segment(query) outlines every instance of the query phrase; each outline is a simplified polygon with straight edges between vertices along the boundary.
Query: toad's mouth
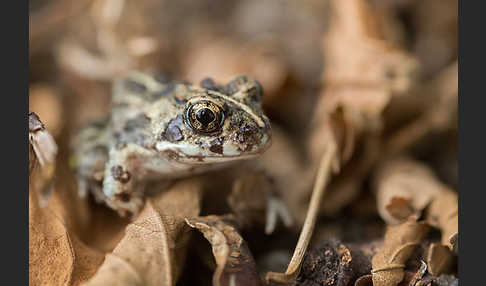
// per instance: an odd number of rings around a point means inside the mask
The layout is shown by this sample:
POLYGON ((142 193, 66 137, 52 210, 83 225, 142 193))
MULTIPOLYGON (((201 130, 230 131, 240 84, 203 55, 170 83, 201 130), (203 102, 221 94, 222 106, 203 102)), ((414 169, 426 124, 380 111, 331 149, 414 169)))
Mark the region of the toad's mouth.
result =
POLYGON ((252 150, 242 150, 236 145, 221 145, 216 149, 210 149, 215 146, 210 146, 203 148, 200 146, 189 144, 162 144, 156 149, 162 153, 169 153, 172 160, 184 164, 197 164, 218 163, 222 163, 247 159, 251 159, 261 155, 271 146, 271 137, 266 137, 264 144, 259 144, 252 150))
POLYGON ((191 165, 195 164, 220 163, 224 163, 236 161, 241 160, 246 160, 254 158, 260 155, 262 152, 257 152, 253 153, 247 153, 239 155, 220 155, 216 156, 198 155, 185 155, 179 159, 180 163, 191 164, 191 165))

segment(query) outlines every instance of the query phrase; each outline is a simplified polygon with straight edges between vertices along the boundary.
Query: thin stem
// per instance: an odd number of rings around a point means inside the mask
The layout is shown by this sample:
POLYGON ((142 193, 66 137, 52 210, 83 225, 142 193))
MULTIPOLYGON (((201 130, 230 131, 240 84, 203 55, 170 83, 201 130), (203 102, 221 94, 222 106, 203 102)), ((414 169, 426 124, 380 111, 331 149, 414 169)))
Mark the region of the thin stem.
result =
POLYGON ((293 255, 285 273, 268 272, 266 277, 267 281, 272 281, 276 282, 287 283, 295 279, 299 274, 304 255, 308 246, 313 233, 316 221, 323 196, 325 192, 325 188, 328 182, 332 170, 331 166, 336 156, 336 148, 335 144, 329 144, 329 149, 328 147, 321 159, 308 209, 302 230, 293 255))

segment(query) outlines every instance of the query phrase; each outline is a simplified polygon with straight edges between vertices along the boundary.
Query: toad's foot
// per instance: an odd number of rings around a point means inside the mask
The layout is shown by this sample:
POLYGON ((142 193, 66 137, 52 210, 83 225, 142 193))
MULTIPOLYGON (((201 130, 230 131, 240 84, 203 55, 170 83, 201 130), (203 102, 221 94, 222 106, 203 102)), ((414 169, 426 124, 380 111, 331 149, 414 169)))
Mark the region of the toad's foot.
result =
POLYGON ((294 221, 290 212, 288 208, 284 202, 279 198, 272 194, 268 194, 267 197, 266 218, 265 225, 265 234, 269 235, 269 234, 273 233, 276 227, 277 222, 280 218, 286 227, 290 227, 293 225, 294 221))
POLYGON ((231 194, 228 198, 228 203, 240 221, 244 224, 250 224, 256 222, 265 225, 265 234, 271 234, 275 230, 279 219, 283 222, 286 227, 292 226, 293 222, 293 218, 287 206, 279 197, 274 185, 272 178, 263 172, 258 172, 250 171, 239 176, 234 182, 231 194))

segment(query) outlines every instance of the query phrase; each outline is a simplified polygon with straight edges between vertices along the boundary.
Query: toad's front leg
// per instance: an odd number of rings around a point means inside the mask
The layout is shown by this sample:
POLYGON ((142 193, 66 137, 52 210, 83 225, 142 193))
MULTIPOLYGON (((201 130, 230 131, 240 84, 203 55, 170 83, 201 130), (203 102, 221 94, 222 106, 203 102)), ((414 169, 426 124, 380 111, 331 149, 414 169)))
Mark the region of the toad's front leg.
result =
POLYGON ((103 190, 104 200, 107 205, 118 212, 122 216, 127 216, 135 217, 140 211, 143 206, 144 198, 144 184, 147 173, 144 167, 144 161, 154 155, 152 151, 146 149, 134 144, 128 144, 122 148, 111 147, 109 151, 109 159, 105 167, 103 185, 103 190))

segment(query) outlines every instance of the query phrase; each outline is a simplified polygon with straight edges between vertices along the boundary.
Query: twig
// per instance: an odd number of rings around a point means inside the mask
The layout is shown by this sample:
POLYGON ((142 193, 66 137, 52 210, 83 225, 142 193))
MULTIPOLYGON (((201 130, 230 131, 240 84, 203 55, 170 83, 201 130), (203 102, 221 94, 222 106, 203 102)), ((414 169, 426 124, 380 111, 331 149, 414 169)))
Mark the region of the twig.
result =
POLYGON ((304 255, 311 239, 315 225, 319 209, 331 172, 337 156, 336 151, 337 149, 335 144, 331 142, 321 159, 308 209, 302 230, 293 255, 285 273, 268 272, 265 279, 269 282, 271 281, 279 283, 289 283, 295 281, 300 271, 304 255))

